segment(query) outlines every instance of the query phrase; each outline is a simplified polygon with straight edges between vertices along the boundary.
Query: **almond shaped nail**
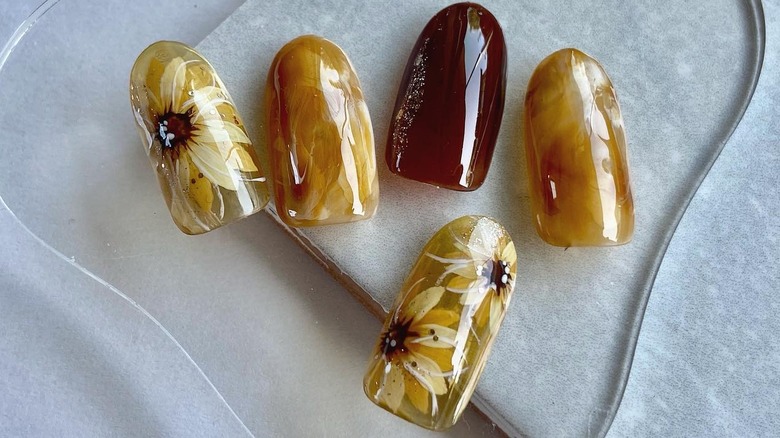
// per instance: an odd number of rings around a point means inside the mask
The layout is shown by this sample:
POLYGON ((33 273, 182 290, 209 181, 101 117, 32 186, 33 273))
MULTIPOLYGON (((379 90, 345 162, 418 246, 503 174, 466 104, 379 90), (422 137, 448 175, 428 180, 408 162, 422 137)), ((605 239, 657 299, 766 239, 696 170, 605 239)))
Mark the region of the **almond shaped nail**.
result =
POLYGON ((532 212, 538 233, 548 243, 557 246, 604 246, 624 244, 632 239, 634 224, 634 210, 630 182, 623 121, 616 94, 609 77, 597 61, 578 50, 569 48, 555 52, 541 62, 530 78, 525 103, 524 129, 532 212))
POLYGON ((324 38, 309 35, 299 37, 289 42, 276 54, 268 75, 266 89, 266 102, 269 155, 272 171, 277 213, 286 224, 297 227, 351 222, 371 218, 377 209, 379 193, 373 132, 370 118, 357 75, 347 56, 338 46, 324 38))
POLYGON ((451 222, 438 231, 425 246, 388 315, 378 342, 373 352, 364 382, 365 394, 377 405, 398 416, 428 429, 441 430, 454 425, 467 405, 478 381, 511 298, 516 276, 516 255, 513 242, 504 228, 492 218, 478 216, 465 216, 451 222))
POLYGON ((502 30, 497 20, 487 9, 475 3, 458 3, 445 8, 432 18, 421 33, 410 55, 398 94, 387 140, 386 160, 391 172, 406 178, 458 191, 471 191, 480 187, 485 180, 491 161, 503 114, 506 78, 506 49, 502 30))
POLYGON ((260 164, 233 102, 224 85, 210 63, 191 48, 181 43, 161 40, 149 46, 137 58, 130 75, 130 99, 139 134, 155 171, 168 208, 176 225, 186 234, 201 234, 259 211, 268 203, 269 194, 260 164))

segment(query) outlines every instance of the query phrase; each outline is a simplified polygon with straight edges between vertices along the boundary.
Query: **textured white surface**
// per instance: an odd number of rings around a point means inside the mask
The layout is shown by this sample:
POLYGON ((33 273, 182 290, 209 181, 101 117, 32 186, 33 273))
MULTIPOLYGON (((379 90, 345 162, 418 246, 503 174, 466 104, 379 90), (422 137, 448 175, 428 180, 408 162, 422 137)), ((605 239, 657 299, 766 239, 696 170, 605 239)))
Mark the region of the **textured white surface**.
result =
MULTIPOLYGON (((421 430, 401 423, 364 400, 357 381, 379 325, 265 218, 250 218, 203 244, 176 235, 127 116, 124 88, 99 103, 101 109, 119 106, 111 120, 122 126, 121 146, 131 158, 121 164, 142 183, 122 199, 140 212, 121 211, 100 220, 55 215, 65 209, 55 201, 74 189, 51 193, 19 192, 12 209, 34 199, 45 205, 19 212, 34 231, 54 237, 50 242, 134 294, 177 336, 256 435, 340 436, 349 433, 377 436, 409 436, 421 430), (203 290, 185 276, 211 265, 203 262, 189 270, 173 263, 165 269, 173 279, 156 288, 127 279, 147 276, 159 281, 157 262, 182 255, 166 246, 222 251, 224 240, 246 240, 250 251, 220 255, 249 258, 249 266, 225 275, 242 275, 238 291, 203 290), (326 377, 316 382, 289 365, 284 348, 287 344, 326 377), (331 351, 337 338, 343 337, 355 347, 331 351), (119 248, 110 260, 98 246, 107 243, 119 248), (278 330, 262 332, 263 320, 280 321, 278 330), (257 281, 268 281, 271 292, 258 296, 257 281), (256 374, 261 366, 278 373, 272 379, 256 374), (151 218, 155 221, 133 230, 128 223, 151 218), (125 233, 136 245, 116 239, 125 233), (92 226, 101 231, 96 235, 83 233, 92 226), (290 336, 292 329, 304 334, 297 338, 290 336), (293 393, 280 401, 281 390, 293 393), (294 268, 278 270, 281 262, 294 268), (218 300, 203 299, 218 292, 218 300), (149 243, 162 235, 161 244, 149 243), (272 389, 260 385, 271 380, 272 389), (77 246, 79 238, 90 245, 77 246)), ((778 176, 779 74, 780 8, 774 0, 766 5, 769 34, 766 68, 753 105, 702 188, 677 231, 651 297, 627 391, 610 436, 777 436, 776 408, 780 403, 778 324, 780 277, 778 270, 778 176)), ((0 436, 241 436, 241 429, 180 351, 156 327, 125 303, 43 248, 4 212, 0 212, 0 436)), ((137 50, 156 37, 179 38, 194 44, 209 20, 218 21, 224 2, 197 2, 201 10, 174 14, 182 20, 169 32, 154 23, 129 28, 119 41, 136 41, 137 50)), ((36 4, 30 1, 0 3, 0 36, 2 41, 36 4)), ((78 17, 66 17, 55 30, 70 38, 75 31, 64 26, 78 17)), ((132 64, 132 48, 122 47, 116 57, 132 64)), ((17 145, 0 138, 0 158, 17 145)), ((91 195, 106 203, 112 200, 93 186, 91 195)), ((32 64, 18 69, 47 77, 32 64)), ((137 2, 138 11, 156 5, 160 2, 137 2)), ((7 201, 8 184, 3 180, 0 193, 7 201)), ((0 73, 0 89, 7 86, 5 73, 0 73)), ((100 69, 120 62, 95 62, 100 69)), ((6 139, 19 131, 7 126, 6 139)), ((470 418, 472 429, 485 430, 470 418)), ((11 85, 19 87, 28 83, 21 79, 11 85)), ((107 2, 105 7, 117 9, 119 4, 107 2)), ((128 179, 118 171, 121 184, 128 179)))
MULTIPOLYGON (((492 167, 483 187, 472 193, 454 193, 392 176, 380 157, 380 206, 373 220, 353 224, 298 230, 315 248, 336 265, 335 273, 348 277, 387 310, 425 241, 442 225, 466 213, 495 216, 509 231, 518 249, 518 289, 476 393, 477 402, 509 433, 542 436, 563 434, 603 435, 621 396, 650 279, 676 214, 683 208, 697 179, 739 117, 753 85, 751 72, 758 51, 751 11, 746 2, 729 0, 705 3, 604 1, 599 3, 571 1, 542 2, 493 0, 483 2, 503 26, 508 52, 507 103, 492 167), (637 217, 636 235, 630 244, 619 248, 571 248, 566 251, 544 244, 535 233, 528 208, 524 153, 520 139, 522 102, 528 78, 537 63, 554 50, 569 46, 578 47, 602 62, 616 88, 625 121, 637 217)), ((378 156, 383 158, 390 112, 409 51, 424 25, 448 1, 353 2, 347 15, 337 1, 277 1, 249 0, 198 46, 242 94, 234 97, 251 135, 261 145, 265 143, 261 104, 267 68, 277 49, 298 34, 317 33, 339 44, 350 57, 361 80, 375 130, 378 156)))

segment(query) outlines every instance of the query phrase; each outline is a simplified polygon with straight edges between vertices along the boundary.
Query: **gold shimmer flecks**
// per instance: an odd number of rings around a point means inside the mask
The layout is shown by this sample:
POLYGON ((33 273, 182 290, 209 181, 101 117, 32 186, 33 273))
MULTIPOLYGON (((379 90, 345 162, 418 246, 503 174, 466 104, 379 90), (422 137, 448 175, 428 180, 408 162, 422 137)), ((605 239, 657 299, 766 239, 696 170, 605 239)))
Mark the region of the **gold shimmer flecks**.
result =
POLYGON ((376 211, 379 193, 373 133, 370 118, 357 75, 347 56, 338 46, 323 38, 309 35, 296 38, 279 50, 269 71, 266 88, 266 103, 269 155, 272 170, 277 213, 286 224, 297 227, 350 222, 370 218, 376 211))
POLYGON ((465 216, 446 225, 431 238, 415 264, 385 322, 382 333, 372 355, 364 383, 364 391, 374 403, 404 419, 429 429, 442 430, 455 424, 473 393, 510 300, 515 283, 517 259, 514 246, 506 230, 493 219, 479 216, 465 216))
POLYGON ((211 65, 199 54, 184 44, 168 41, 161 41, 151 45, 140 54, 133 67, 130 79, 130 91, 131 103, 140 136, 145 146, 174 222, 186 234, 200 234, 257 212, 265 206, 269 199, 268 189, 255 152, 228 92, 211 65))
POLYGON ((624 244, 631 240, 634 227, 634 207, 630 185, 623 120, 614 88, 607 74, 596 60, 575 49, 564 49, 550 55, 539 64, 529 82, 525 103, 524 126, 532 212, 538 233, 548 243, 558 246, 603 246, 624 244))

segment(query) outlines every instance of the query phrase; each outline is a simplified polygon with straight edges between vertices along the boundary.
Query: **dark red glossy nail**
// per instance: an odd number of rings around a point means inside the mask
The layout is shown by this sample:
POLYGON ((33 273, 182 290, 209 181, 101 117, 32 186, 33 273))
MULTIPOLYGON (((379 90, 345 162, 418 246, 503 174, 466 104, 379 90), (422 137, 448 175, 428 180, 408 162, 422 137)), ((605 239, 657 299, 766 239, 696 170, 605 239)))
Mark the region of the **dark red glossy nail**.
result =
POLYGON ((421 33, 409 58, 399 90, 391 123, 386 152, 386 160, 391 171, 403 177, 454 190, 465 191, 475 190, 483 183, 489 168, 503 113, 506 71, 506 49, 502 30, 494 16, 482 6, 472 3, 458 3, 445 8, 432 18, 421 33))

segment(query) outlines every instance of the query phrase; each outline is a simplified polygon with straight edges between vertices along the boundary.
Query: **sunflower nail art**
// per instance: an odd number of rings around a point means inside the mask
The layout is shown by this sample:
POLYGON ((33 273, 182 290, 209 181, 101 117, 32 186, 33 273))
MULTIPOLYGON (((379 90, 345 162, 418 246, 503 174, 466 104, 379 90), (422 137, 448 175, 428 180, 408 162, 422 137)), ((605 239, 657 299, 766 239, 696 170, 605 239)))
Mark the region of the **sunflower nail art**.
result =
POLYGON ((133 67, 130 80, 131 105, 140 135, 156 173, 166 202, 176 225, 186 234, 200 234, 257 212, 267 204, 269 197, 266 181, 251 143, 231 98, 222 82, 208 61, 191 48, 178 42, 161 41, 151 45, 140 54, 133 67))
POLYGON ((409 421, 433 430, 445 429, 455 424, 473 393, 510 300, 515 283, 517 258, 514 245, 505 229, 493 219, 479 216, 465 216, 446 225, 432 237, 423 250, 385 322, 383 330, 372 356, 364 382, 364 389, 368 397, 379 406, 409 421))
POLYGON ((449 310, 433 310, 439 302, 445 291, 443 287, 433 287, 420 292, 403 307, 397 310, 381 336, 378 351, 374 358, 375 364, 371 374, 380 374, 379 386, 373 394, 375 400, 384 403, 394 412, 399 410, 405 396, 418 412, 430 412, 435 416, 439 411, 437 396, 447 393, 446 378, 452 375, 452 366, 449 359, 454 351, 456 331, 450 327, 458 318, 457 313, 449 310))

